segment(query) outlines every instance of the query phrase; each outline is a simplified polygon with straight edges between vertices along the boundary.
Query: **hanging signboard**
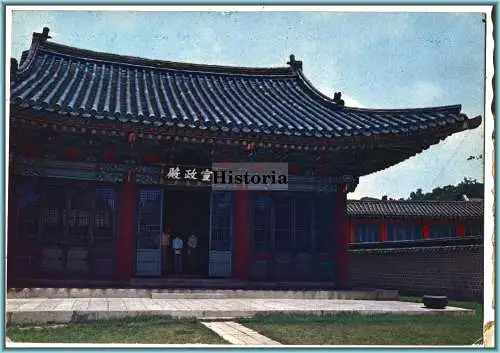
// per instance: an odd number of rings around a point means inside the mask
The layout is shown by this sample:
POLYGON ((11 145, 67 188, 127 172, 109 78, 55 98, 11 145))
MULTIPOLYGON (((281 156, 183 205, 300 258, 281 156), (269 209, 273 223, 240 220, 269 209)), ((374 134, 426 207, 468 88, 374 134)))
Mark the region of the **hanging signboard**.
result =
POLYGON ((177 184, 181 182, 184 182, 188 184, 193 183, 211 185, 212 181, 213 172, 209 169, 205 168, 196 168, 192 167, 184 169, 178 166, 168 167, 164 168, 162 177, 164 183, 171 184, 169 183, 177 184))

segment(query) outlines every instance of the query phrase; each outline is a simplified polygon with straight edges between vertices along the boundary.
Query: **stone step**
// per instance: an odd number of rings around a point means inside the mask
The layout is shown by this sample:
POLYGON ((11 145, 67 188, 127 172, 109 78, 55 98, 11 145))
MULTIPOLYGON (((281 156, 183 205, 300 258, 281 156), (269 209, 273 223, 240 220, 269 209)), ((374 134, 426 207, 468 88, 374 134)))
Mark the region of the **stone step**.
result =
POLYGON ((151 292, 151 299, 215 299, 234 298, 231 293, 209 292, 200 291, 196 292, 151 292))
POLYGON ((6 322, 12 324, 62 324, 84 322, 107 319, 141 316, 168 316, 174 318, 192 318, 209 321, 220 320, 228 318, 246 318, 258 315, 310 315, 319 316, 340 314, 345 315, 386 315, 390 314, 399 315, 473 315, 475 311, 450 307, 443 309, 427 309, 420 303, 388 301, 325 300, 293 299, 159 299, 137 298, 63 298, 53 299, 33 298, 31 299, 7 299, 6 312, 6 322))
POLYGON ((226 290, 212 291, 194 290, 192 291, 164 292, 152 292, 150 296, 154 299, 184 299, 237 298, 247 298, 294 299, 340 299, 363 300, 394 300, 398 299, 398 291, 376 290, 368 290, 364 291, 360 290, 344 291, 319 291, 307 290, 301 291, 257 290, 226 290))
POLYGON ((141 298, 164 299, 229 299, 234 298, 263 299, 267 298, 272 299, 339 299, 362 300, 395 300, 399 299, 398 292, 394 290, 372 289, 346 290, 261 290, 223 289, 219 290, 205 289, 173 289, 168 290, 156 289, 104 289, 82 288, 8 288, 7 299, 38 298, 141 298))

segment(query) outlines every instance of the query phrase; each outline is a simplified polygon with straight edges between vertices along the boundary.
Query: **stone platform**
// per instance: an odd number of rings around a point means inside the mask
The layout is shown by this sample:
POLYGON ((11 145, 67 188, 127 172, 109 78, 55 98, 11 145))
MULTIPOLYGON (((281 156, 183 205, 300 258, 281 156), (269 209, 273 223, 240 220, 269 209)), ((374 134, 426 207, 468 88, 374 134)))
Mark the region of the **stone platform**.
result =
POLYGON ((442 310, 425 308, 419 303, 391 301, 316 299, 278 299, 268 298, 264 299, 248 298, 202 299, 174 299, 127 298, 29 298, 27 299, 7 299, 7 323, 15 324, 69 323, 143 315, 148 316, 170 316, 174 318, 225 319, 277 314, 298 315, 325 315, 346 314, 369 315, 387 314, 402 315, 462 315, 475 314, 472 310, 449 307, 442 310))
POLYGON ((48 298, 139 298, 162 299, 245 299, 320 299, 377 300, 398 300, 398 292, 393 290, 371 289, 343 290, 294 289, 287 290, 265 289, 256 290, 240 289, 185 289, 181 288, 175 289, 135 289, 97 288, 8 288, 7 299, 48 298))

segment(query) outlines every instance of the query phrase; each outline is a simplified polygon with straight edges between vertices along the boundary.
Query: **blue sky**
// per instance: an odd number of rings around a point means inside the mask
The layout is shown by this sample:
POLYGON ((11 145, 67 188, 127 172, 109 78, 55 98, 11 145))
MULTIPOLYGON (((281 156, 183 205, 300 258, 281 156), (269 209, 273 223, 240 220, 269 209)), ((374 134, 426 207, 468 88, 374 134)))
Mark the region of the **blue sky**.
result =
MULTIPOLYGON (((403 108, 461 104, 464 112, 471 117, 484 114, 484 49, 485 27, 480 13, 395 13, 289 12, 150 12, 14 11, 12 22, 12 56, 19 59, 22 51, 29 48, 33 31, 40 31, 45 25, 50 28, 53 41, 92 50, 174 61, 258 67, 285 66, 291 52, 303 63, 304 73, 317 88, 328 95, 341 90, 347 105, 369 108, 403 108)), ((406 197, 418 187, 430 192, 434 187, 457 183, 467 176, 483 181, 483 160, 466 161, 469 155, 483 154, 484 135, 483 125, 477 129, 456 134, 437 145, 393 167, 361 178, 357 189, 349 198, 390 196, 395 198, 406 197)))

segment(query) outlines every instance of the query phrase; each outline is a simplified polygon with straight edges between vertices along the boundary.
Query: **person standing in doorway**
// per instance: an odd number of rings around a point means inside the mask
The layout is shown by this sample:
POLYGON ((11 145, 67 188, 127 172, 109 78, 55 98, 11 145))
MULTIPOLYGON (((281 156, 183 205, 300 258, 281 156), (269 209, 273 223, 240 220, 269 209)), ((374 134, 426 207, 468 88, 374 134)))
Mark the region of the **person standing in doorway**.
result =
POLYGON ((192 233, 188 240, 188 252, 189 270, 192 274, 196 272, 197 252, 198 238, 193 234, 192 233))
POLYGON ((176 235, 172 243, 172 247, 174 251, 174 270, 176 274, 180 274, 182 271, 182 258, 183 240, 177 235, 176 235))

